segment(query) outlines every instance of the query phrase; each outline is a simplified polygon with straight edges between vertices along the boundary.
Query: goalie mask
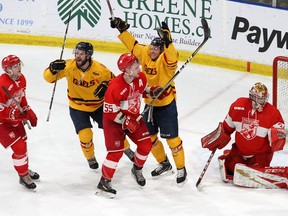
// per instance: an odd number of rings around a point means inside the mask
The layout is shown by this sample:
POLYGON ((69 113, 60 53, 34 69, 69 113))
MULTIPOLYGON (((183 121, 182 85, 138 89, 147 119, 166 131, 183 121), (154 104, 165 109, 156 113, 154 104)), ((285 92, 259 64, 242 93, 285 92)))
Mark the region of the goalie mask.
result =
POLYGON ((21 75, 21 67, 22 63, 20 59, 20 58, 15 55, 8 55, 8 56, 3 58, 2 61, 2 67, 6 74, 8 74, 11 79, 15 81, 18 80, 21 75))
POLYGON ((257 110, 258 112, 262 112, 264 108, 266 103, 267 103, 268 99, 269 96, 267 87, 262 83, 260 82, 256 82, 253 87, 250 89, 249 94, 249 98, 252 100, 253 110, 257 110))

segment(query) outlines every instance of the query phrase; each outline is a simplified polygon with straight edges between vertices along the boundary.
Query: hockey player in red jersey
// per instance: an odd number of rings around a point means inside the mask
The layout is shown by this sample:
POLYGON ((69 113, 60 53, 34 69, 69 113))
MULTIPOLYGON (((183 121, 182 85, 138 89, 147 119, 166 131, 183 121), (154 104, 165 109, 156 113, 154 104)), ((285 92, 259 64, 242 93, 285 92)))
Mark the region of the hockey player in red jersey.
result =
POLYGON ((131 171, 137 182, 140 186, 145 186, 146 181, 142 173, 142 169, 150 152, 152 145, 149 133, 140 113, 141 100, 142 96, 147 97, 153 97, 159 93, 163 88, 155 86, 148 87, 146 77, 140 70, 140 66, 136 57, 132 54, 128 53, 121 55, 118 61, 118 67, 123 73, 119 75, 110 82, 105 95, 104 102, 104 108, 103 121, 105 141, 106 147, 108 152, 105 160, 102 166, 102 176, 98 186, 98 193, 104 193, 111 198, 116 194, 116 190, 111 187, 110 183, 116 170, 119 161, 123 155, 124 145, 124 141, 126 134, 137 146, 134 156, 134 164, 131 171))
MULTIPOLYGON (((143 118, 151 136, 152 144, 152 148, 151 152, 159 164, 151 173, 152 177, 158 177, 169 173, 173 173, 171 164, 166 153, 162 142, 159 138, 159 136, 165 140, 171 150, 174 162, 177 169, 177 174, 176 181, 178 185, 183 185, 186 179, 187 173, 185 165, 185 155, 183 143, 179 135, 178 126, 178 115, 176 99, 176 89, 174 81, 165 89, 162 100, 156 100, 149 112, 144 113, 143 118)), ((164 87, 175 73, 178 66, 179 55, 175 48, 172 40, 171 33, 166 22, 161 22, 161 28, 156 29, 159 37, 154 37, 149 45, 140 44, 132 34, 127 30, 130 24, 115 16, 110 23, 111 27, 119 30, 120 34, 118 37, 130 52, 134 54, 140 61, 149 86, 159 86, 164 87)), ((153 99, 146 97, 145 102, 146 105, 150 104, 153 99)))
POLYGON ((1 89, 0 90, 0 142, 4 148, 11 148, 13 152, 12 157, 15 169, 19 176, 19 182, 27 188, 30 189, 35 189, 36 185, 31 179, 39 179, 39 174, 29 169, 27 149, 27 135, 24 127, 24 123, 35 128, 37 125, 37 117, 29 105, 26 99, 26 80, 24 76, 21 72, 21 62, 20 58, 14 55, 9 55, 2 59, 2 67, 5 73, 0 76, 1 89))
POLYGON ((202 139, 202 146, 212 151, 216 148, 221 149, 227 145, 230 139, 231 134, 235 132, 235 142, 232 146, 231 150, 225 150, 223 154, 218 159, 221 177, 225 183, 233 179, 233 183, 240 186, 251 187, 278 188, 284 187, 287 188, 288 179, 288 172, 287 167, 269 167, 275 151, 283 150, 286 140, 286 136, 284 122, 280 112, 276 107, 267 102, 269 96, 267 87, 262 83, 258 82, 252 86, 249 92, 249 98, 242 97, 233 102, 225 119, 219 126, 219 132, 207 139, 202 139))

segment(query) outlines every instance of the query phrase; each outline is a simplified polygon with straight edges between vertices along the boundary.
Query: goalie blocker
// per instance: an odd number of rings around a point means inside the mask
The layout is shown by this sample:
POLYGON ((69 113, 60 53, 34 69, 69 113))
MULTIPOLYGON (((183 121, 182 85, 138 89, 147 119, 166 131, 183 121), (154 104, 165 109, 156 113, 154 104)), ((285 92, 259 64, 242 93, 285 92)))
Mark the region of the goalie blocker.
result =
POLYGON ((217 148, 220 149, 224 148, 229 142, 231 139, 230 135, 229 135, 224 131, 223 124, 222 122, 219 122, 218 127, 212 132, 205 136, 201 139, 202 146, 203 148, 207 148, 212 151, 213 150, 217 148))
POLYGON ((258 188, 275 189, 279 189, 284 188, 288 189, 288 167, 267 167, 263 168, 253 167, 249 167, 243 164, 238 163, 235 167, 234 174, 233 183, 238 186, 246 187, 251 188, 258 188))

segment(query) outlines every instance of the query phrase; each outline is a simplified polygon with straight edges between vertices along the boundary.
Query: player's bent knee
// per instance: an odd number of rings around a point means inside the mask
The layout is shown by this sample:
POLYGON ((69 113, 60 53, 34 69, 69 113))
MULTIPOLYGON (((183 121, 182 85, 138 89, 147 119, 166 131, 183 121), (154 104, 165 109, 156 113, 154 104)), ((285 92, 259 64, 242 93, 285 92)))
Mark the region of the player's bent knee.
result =
POLYGON ((183 150, 182 141, 180 138, 181 137, 175 137, 177 138, 167 139, 167 142, 171 150, 173 155, 177 155, 179 152, 183 150))
POLYGON ((92 128, 87 128, 80 130, 78 134, 81 144, 82 146, 82 143, 88 143, 92 142, 93 137, 93 133, 91 129, 92 128))
POLYGON ((227 183, 231 180, 233 180, 233 176, 228 174, 227 169, 225 165, 225 161, 226 157, 227 156, 223 155, 219 157, 218 160, 220 175, 223 181, 223 182, 227 183))

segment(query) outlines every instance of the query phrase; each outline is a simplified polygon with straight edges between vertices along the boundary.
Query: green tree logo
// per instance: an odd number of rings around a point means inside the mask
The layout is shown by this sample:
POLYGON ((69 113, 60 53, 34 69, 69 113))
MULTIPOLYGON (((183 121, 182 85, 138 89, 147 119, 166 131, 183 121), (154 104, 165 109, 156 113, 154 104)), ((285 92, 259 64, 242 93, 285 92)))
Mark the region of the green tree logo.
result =
POLYGON ((59 0, 57 3, 59 16, 64 23, 65 24, 67 24, 70 12, 73 5, 73 9, 71 14, 70 21, 74 19, 77 19, 77 30, 81 30, 81 25, 83 21, 87 22, 92 28, 97 24, 100 18, 101 13, 101 9, 100 0, 59 0))

